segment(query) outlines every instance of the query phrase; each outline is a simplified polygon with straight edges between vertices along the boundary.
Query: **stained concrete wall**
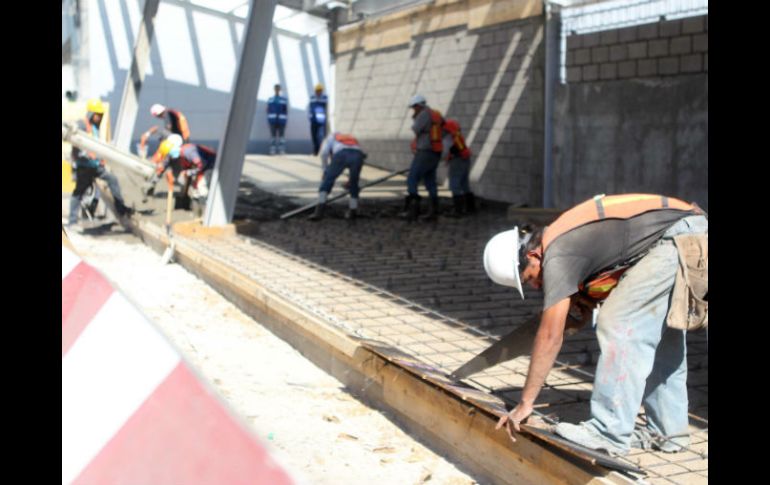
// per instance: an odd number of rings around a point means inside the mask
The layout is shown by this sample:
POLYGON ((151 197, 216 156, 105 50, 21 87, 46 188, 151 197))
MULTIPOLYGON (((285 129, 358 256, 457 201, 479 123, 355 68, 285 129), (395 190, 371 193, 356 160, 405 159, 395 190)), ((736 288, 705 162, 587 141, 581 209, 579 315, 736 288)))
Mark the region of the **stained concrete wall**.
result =
POLYGON ((695 202, 708 209, 708 16, 667 21, 567 37, 567 83, 557 86, 554 117, 554 199, 557 207, 566 208, 599 193, 642 192, 660 193, 695 202))
MULTIPOLYGON (((539 205, 542 198, 543 118, 543 25, 540 5, 528 2, 532 16, 503 22, 492 22, 490 13, 477 23, 472 11, 468 21, 456 21, 454 26, 414 35, 419 27, 447 17, 427 11, 424 17, 406 25, 405 41, 385 48, 366 48, 367 38, 354 48, 337 52, 335 69, 336 95, 335 123, 338 130, 354 132, 370 155, 367 163, 390 169, 408 168, 412 157, 409 146, 413 137, 411 113, 407 106, 408 98, 417 93, 425 95, 430 106, 459 121, 468 142, 474 153, 471 186, 478 195, 496 200, 520 204, 539 205), (475 28, 479 22, 488 25, 475 28)), ((487 8, 521 7, 525 2, 484 2, 487 8)), ((464 14, 463 8, 473 9, 474 2, 456 2, 456 14, 464 14)), ((445 165, 439 172, 441 178, 446 172, 445 165)), ((388 38, 381 31, 379 38, 388 38)))

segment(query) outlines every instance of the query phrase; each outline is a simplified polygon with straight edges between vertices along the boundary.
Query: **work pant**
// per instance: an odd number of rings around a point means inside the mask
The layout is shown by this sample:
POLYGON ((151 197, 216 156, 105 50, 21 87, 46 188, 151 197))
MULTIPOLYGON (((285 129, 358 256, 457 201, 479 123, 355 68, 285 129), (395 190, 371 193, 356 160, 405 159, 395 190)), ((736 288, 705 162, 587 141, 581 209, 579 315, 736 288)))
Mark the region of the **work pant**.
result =
POLYGON ((276 149, 281 152, 285 152, 285 140, 284 136, 285 128, 285 124, 273 123, 269 123, 271 135, 271 142, 270 146, 272 150, 271 152, 276 149))
POLYGON ((449 160, 449 186, 453 196, 463 195, 470 192, 469 183, 469 179, 470 159, 464 159, 456 157, 449 160))
POLYGON ((442 154, 431 150, 417 150, 413 158, 409 173, 407 179, 407 188, 409 195, 418 196, 418 183, 423 180, 427 191, 432 199, 438 197, 436 179, 436 170, 442 154))
POLYGON ((708 220, 703 216, 689 216, 675 223, 641 260, 624 274, 619 283, 599 311, 597 333, 601 353, 597 366, 591 401, 591 419, 585 423, 620 448, 628 450, 638 411, 643 403, 650 430, 665 436, 686 435, 670 440, 685 447, 688 443, 688 410, 686 344, 684 331, 669 328, 665 322, 678 264, 678 253, 672 238, 679 234, 708 232, 708 220))
POLYGON ((322 143, 326 135, 326 123, 316 123, 311 121, 311 134, 313 142, 314 150, 314 155, 318 155, 319 150, 322 143))
POLYGON ((82 195, 93 182, 95 178, 100 178, 106 182, 113 197, 118 215, 122 215, 125 207, 120 188, 117 178, 106 170, 104 166, 100 165, 95 168, 78 165, 76 172, 76 186, 70 198, 70 207, 68 221, 71 225, 77 223, 82 195))
POLYGON ((344 149, 333 155, 332 160, 328 167, 324 171, 323 179, 318 192, 323 192, 330 193, 335 181, 346 167, 349 171, 349 183, 350 197, 357 200, 359 193, 359 179, 364 159, 363 154, 360 150, 350 149, 344 149))

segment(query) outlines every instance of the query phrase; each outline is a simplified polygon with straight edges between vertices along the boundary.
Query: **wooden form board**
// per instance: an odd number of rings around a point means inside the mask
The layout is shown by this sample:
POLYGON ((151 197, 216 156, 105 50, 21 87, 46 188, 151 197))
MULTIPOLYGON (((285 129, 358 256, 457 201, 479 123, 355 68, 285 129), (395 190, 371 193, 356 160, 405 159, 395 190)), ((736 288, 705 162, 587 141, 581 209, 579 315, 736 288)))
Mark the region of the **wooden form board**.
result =
MULTIPOLYGON (((425 380, 453 394, 498 418, 506 415, 507 411, 504 402, 495 396, 483 391, 468 386, 454 379, 443 372, 387 344, 375 341, 360 339, 363 346, 388 360, 401 366, 425 380)), ((535 436, 539 439, 559 448, 572 455, 593 465, 599 465, 612 469, 643 474, 642 470, 628 463, 570 442, 553 434, 550 430, 542 429, 532 426, 522 425, 523 432, 535 436)))
POLYGON ((411 41, 413 37, 458 26, 467 25, 468 29, 475 29, 489 26, 504 22, 541 15, 543 10, 542 0, 443 0, 430 5, 423 5, 410 8, 381 17, 365 21, 361 24, 334 32, 334 51, 338 54, 361 48, 370 51, 407 44, 411 41))
MULTIPOLYGON (((504 409, 495 404, 496 398, 461 385, 454 394, 439 386, 440 375, 435 383, 423 377, 417 367, 411 370, 385 357, 360 341, 327 324, 316 315, 307 311, 248 277, 237 269, 177 239, 175 258, 177 262, 206 281, 231 301, 347 386, 379 408, 396 415, 407 430, 460 462, 479 477, 492 483, 543 484, 630 484, 633 480, 589 463, 577 461, 562 451, 545 447, 536 438, 525 435, 512 444, 504 432, 494 430, 497 418, 504 409)), ((161 228, 144 221, 137 224, 136 231, 145 242, 162 251, 165 237, 161 228)), ((392 355, 407 362, 410 357, 394 348, 392 355)))

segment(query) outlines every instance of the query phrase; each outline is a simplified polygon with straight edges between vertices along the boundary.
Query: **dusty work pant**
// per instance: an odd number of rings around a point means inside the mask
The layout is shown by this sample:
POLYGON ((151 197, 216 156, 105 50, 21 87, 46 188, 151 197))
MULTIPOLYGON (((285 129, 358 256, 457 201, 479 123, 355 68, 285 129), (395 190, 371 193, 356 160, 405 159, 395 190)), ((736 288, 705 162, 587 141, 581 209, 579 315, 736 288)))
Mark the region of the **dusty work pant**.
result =
POLYGON ((456 157, 449 160, 449 187, 453 196, 463 195, 470 192, 469 179, 470 159, 464 159, 456 157))
POLYGON ((68 224, 73 224, 77 223, 80 207, 81 199, 85 191, 93 182, 95 178, 100 178, 106 182, 114 199, 116 208, 120 216, 125 212, 125 206, 117 178, 106 170, 103 166, 99 165, 97 168, 79 166, 76 170, 76 186, 70 198, 70 207, 68 219, 68 224))
POLYGON ((418 150, 414 156, 407 179, 407 190, 410 195, 414 196, 418 196, 418 185, 420 180, 424 180, 425 187, 432 199, 438 198, 436 178, 436 170, 442 154, 431 150, 418 150))
POLYGON ((644 406, 650 430, 665 436, 684 435, 670 440, 682 446, 688 445, 688 397, 686 384, 687 372, 685 331, 669 328, 665 323, 678 264, 678 254, 672 238, 679 234, 708 232, 708 220, 703 216, 689 216, 672 225, 639 262, 624 274, 619 283, 599 311, 597 333, 601 354, 597 366, 591 402, 591 419, 585 423, 620 448, 628 450, 640 404, 644 406))
POLYGON ((346 167, 349 171, 349 189, 351 198, 357 199, 359 194, 359 180, 363 162, 363 154, 360 150, 350 149, 343 149, 333 155, 332 160, 328 167, 324 171, 323 179, 318 192, 323 192, 330 193, 334 183, 338 176, 343 172, 346 167))

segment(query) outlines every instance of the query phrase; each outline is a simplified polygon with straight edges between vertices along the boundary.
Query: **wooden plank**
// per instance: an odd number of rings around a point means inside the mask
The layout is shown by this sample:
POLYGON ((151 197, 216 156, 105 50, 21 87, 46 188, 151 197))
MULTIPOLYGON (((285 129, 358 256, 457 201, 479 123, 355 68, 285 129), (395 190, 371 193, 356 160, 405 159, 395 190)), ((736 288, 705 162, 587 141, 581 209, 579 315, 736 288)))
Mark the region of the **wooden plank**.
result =
POLYGON ((469 0, 468 29, 476 29, 510 21, 522 19, 530 17, 542 15, 543 9, 543 0, 469 0))
POLYGON ((174 234, 186 237, 194 238, 209 237, 218 237, 235 235, 236 232, 234 224, 228 224, 221 226, 211 226, 209 227, 203 226, 200 219, 190 221, 186 221, 174 223, 172 227, 174 234))

